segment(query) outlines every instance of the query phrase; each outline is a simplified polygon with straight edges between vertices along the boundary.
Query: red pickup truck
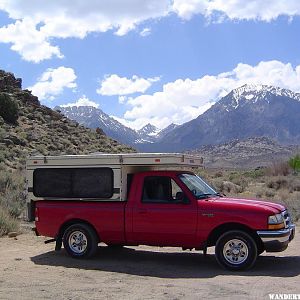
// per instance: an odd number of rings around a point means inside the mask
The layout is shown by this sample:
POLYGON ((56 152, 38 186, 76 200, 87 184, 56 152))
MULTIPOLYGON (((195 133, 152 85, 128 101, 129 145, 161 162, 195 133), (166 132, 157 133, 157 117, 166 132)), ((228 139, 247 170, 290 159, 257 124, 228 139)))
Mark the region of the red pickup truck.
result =
MULTIPOLYGON (((215 246, 216 259, 221 266, 231 270, 247 269, 253 266, 259 254, 265 251, 274 252, 284 251, 294 236, 295 227, 286 208, 278 204, 256 200, 236 199, 225 197, 217 192, 199 177, 190 171, 176 169, 174 163, 171 171, 162 163, 164 167, 154 168, 152 164, 138 168, 124 164, 124 155, 119 166, 110 162, 104 166, 89 167, 85 166, 75 167, 72 159, 58 167, 56 162, 51 163, 51 158, 33 158, 28 162, 29 181, 29 192, 32 196, 29 202, 29 210, 35 219, 36 234, 51 237, 56 241, 56 251, 63 246, 70 256, 77 258, 87 258, 96 253, 99 242, 103 242, 110 246, 141 245, 166 246, 182 247, 182 249, 193 249, 206 251, 208 247, 215 246), (116 187, 116 180, 120 177, 120 186, 116 187), (102 188, 94 187, 98 182, 102 184, 102 188)), ((188 158, 193 165, 194 159, 188 158)), ((159 157, 161 163, 165 157, 159 157)))

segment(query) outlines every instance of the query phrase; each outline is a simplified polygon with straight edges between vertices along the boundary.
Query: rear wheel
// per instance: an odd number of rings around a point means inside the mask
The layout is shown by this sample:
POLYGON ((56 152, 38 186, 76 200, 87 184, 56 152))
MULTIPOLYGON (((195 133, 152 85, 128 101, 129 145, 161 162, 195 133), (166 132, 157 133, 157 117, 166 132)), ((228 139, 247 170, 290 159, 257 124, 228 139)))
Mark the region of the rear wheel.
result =
POLYGON ((75 258, 85 258, 92 257, 96 253, 98 246, 98 237, 93 228, 86 224, 78 223, 79 224, 74 224, 70 226, 65 230, 63 238, 63 243, 64 247, 69 255, 75 258))
POLYGON ((229 231, 220 236, 216 244, 215 251, 216 258, 219 264, 223 267, 230 270, 243 270, 251 268, 254 264, 257 258, 258 253, 256 244, 254 240, 248 233, 242 231, 236 230, 232 230, 234 231, 229 231))

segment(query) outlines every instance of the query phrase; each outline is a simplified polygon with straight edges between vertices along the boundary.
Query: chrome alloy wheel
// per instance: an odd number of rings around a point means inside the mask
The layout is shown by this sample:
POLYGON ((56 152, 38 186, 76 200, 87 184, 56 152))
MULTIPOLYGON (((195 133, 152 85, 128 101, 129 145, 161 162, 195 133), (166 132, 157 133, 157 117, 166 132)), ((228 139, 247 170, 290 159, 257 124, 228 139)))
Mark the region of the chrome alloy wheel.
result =
POLYGON ((83 232, 79 231, 75 231, 70 234, 68 241, 69 246, 72 251, 77 254, 81 254, 85 252, 87 248, 87 238, 85 234, 83 232))
POLYGON ((247 244, 243 241, 239 239, 230 239, 224 246, 223 251, 223 255, 227 262, 228 262, 235 265, 241 264, 247 260, 248 256, 248 248, 247 244))

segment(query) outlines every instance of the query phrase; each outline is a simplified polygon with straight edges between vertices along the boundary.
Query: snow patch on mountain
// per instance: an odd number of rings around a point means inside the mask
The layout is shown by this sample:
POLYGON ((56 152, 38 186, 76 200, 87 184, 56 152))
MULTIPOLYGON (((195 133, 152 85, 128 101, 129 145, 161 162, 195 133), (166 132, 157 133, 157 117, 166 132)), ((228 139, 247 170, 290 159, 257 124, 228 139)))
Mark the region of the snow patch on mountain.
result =
POLYGON ((230 111, 232 109, 236 109, 242 105, 250 101, 255 104, 258 101, 264 101, 268 103, 270 98, 268 95, 272 95, 276 96, 287 97, 295 100, 296 101, 300 101, 300 93, 296 93, 289 90, 283 88, 265 85, 259 84, 247 84, 235 89, 230 93, 228 95, 232 100, 229 106, 227 103, 225 106, 226 111, 230 111))

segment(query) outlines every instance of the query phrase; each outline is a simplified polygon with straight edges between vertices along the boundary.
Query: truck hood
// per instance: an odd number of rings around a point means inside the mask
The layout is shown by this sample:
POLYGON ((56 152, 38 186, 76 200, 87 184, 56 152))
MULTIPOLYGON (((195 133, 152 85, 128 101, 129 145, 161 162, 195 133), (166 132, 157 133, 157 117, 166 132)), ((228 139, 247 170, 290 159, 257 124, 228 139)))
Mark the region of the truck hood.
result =
POLYGON ((223 206, 223 205, 227 207, 229 206, 235 209, 243 208, 249 210, 261 210, 276 214, 286 209, 283 205, 271 202, 256 200, 258 199, 242 199, 238 198, 222 197, 216 197, 207 199, 209 201, 215 202, 215 205, 219 206, 223 206))

